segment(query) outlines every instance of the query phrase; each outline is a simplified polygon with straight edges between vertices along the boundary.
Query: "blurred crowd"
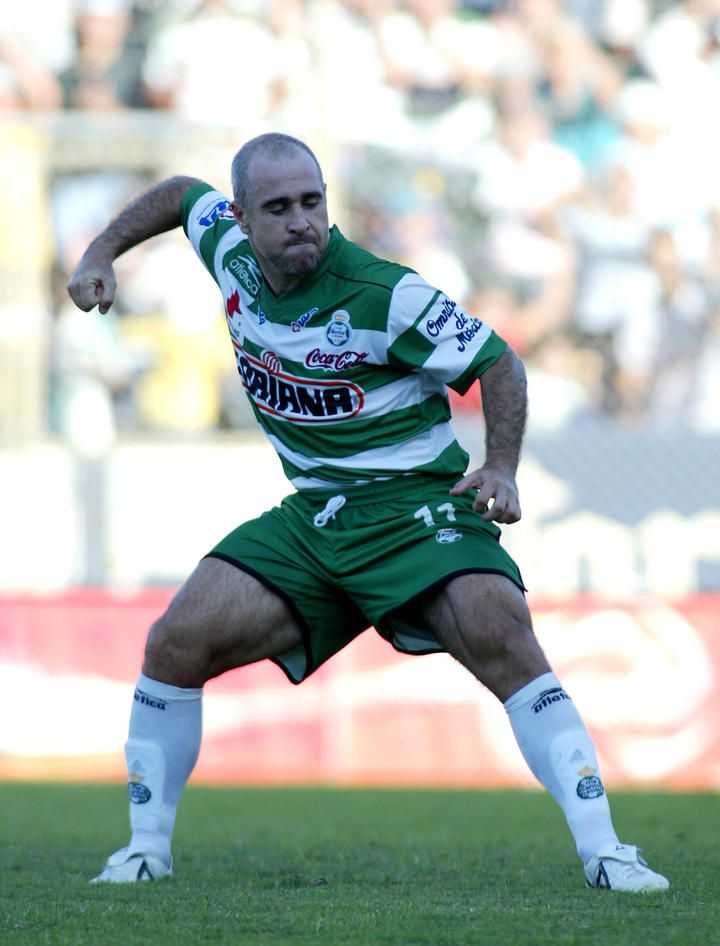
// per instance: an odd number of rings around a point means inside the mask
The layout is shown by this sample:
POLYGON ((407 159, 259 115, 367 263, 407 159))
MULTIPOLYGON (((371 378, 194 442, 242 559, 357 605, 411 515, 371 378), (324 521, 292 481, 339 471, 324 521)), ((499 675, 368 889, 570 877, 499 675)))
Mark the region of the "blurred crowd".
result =
MULTIPOLYGON (((519 351, 528 366, 532 429, 543 430, 602 421, 716 432, 720 424, 720 250, 720 138, 714 118, 720 108, 720 0, 165 0, 24 0, 5 11, 0 26, 0 113, 156 111, 201 128, 221 126, 231 130, 238 143, 264 130, 282 130, 305 139, 332 163, 332 187, 342 190, 344 232, 374 251, 412 266, 489 323, 519 351)), ((92 172, 57 176, 50 188, 55 245, 53 338, 49 354, 51 426, 80 443, 90 428, 109 441, 121 430, 209 430, 250 424, 227 346, 217 292, 199 266, 185 264, 189 250, 180 239, 163 239, 121 260, 121 291, 112 316, 94 320, 73 310, 63 297, 64 280, 90 237, 147 180, 109 165, 92 172)), ((457 410, 476 410, 478 391, 456 401, 457 410)))

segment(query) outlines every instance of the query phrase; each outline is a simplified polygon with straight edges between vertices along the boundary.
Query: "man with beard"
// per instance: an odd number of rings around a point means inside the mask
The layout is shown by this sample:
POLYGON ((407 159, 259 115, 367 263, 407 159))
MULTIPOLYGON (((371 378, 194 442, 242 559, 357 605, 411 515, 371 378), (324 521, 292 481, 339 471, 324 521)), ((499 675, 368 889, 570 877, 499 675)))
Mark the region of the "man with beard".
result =
POLYGON ((175 177, 158 185, 129 205, 90 245, 69 282, 69 292, 80 309, 106 312, 115 297, 114 258, 144 240, 182 224, 198 255, 221 289, 240 376, 258 422, 272 443, 295 490, 281 505, 234 529, 205 556, 149 634, 126 741, 132 835, 129 845, 112 855, 96 881, 122 883, 168 876, 172 873, 171 841, 178 801, 200 750, 202 689, 207 679, 264 658, 276 661, 297 684, 371 625, 399 651, 411 654, 449 651, 502 701, 527 764, 563 808, 590 886, 642 892, 667 888, 667 879, 649 869, 634 847, 621 844, 614 831, 592 741, 574 705, 552 671, 534 635, 519 569, 499 543, 499 524, 513 524, 521 515, 515 476, 526 419, 525 372, 519 359, 492 330, 409 268, 374 257, 330 228, 321 166, 306 144, 283 134, 267 134, 246 143, 232 162, 233 201, 195 178, 175 177), (462 394, 479 378, 486 424, 486 457, 482 468, 466 473, 468 457, 450 427, 447 385, 462 394))

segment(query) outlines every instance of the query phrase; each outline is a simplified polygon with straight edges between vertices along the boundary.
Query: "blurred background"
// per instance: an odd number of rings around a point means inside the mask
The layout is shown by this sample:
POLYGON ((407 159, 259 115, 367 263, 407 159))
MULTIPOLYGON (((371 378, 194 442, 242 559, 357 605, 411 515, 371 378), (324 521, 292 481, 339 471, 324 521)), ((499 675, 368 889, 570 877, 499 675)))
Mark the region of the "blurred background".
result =
MULTIPOLYGON (((65 294, 66 279, 92 237, 135 194, 170 174, 193 174, 228 192, 230 159, 243 141, 266 130, 282 130, 308 141, 321 159, 329 185, 331 217, 352 240, 411 266, 494 327, 525 358, 531 415, 519 481, 525 517, 503 537, 522 568, 541 641, 590 723, 610 783, 713 788, 720 786, 720 630, 720 133, 720 0, 53 0, 26 0, 3 10, 0 35, 0 685, 0 777, 120 777, 128 704, 148 626, 205 551, 239 522, 277 501, 288 491, 278 462, 255 428, 236 372, 219 293, 179 232, 157 238, 119 259, 117 301, 106 317, 76 311, 65 294)), ((273 666, 250 667, 209 684, 200 779, 530 785, 499 706, 446 657, 401 658, 369 632, 298 690, 273 666)), ((478 387, 453 402, 459 436, 479 464, 484 450, 478 387)))

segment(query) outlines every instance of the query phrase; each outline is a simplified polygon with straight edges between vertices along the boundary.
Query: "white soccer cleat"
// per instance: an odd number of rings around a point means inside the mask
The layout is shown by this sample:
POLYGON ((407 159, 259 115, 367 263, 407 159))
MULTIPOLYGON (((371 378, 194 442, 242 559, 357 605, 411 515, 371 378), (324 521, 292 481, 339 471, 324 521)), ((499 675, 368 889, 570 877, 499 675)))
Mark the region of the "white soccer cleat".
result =
POLYGON ((101 873, 90 881, 91 884, 106 883, 135 883, 141 881, 151 881, 172 875, 172 861, 169 865, 155 855, 132 851, 128 848, 122 848, 109 857, 101 873))
POLYGON ((589 887, 602 888, 623 892, 648 893, 667 890, 670 886, 667 878, 651 870, 639 855, 637 847, 628 845, 619 845, 602 849, 585 863, 585 872, 586 882, 589 887))

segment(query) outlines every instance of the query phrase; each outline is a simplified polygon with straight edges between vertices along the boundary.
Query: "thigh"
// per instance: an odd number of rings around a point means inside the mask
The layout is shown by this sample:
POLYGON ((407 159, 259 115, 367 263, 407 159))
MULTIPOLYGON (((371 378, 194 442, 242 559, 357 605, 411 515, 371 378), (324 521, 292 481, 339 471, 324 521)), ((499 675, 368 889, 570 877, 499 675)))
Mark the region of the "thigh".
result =
POLYGON ((250 574, 227 562, 213 558, 205 558, 199 564, 172 601, 166 613, 153 627, 149 635, 143 671, 152 678, 186 687, 202 686, 206 680, 230 669, 268 658, 272 658, 303 645, 302 628, 288 603, 250 574))
POLYGON ((497 696, 504 701, 525 684, 551 668, 533 632, 531 617, 523 591, 505 576, 497 574, 473 573, 455 577, 438 590, 419 599, 413 605, 413 613, 437 638, 443 646, 497 696))
POLYGON ((301 629, 303 646, 297 645, 289 651, 273 658, 282 668, 292 682, 299 683, 369 626, 366 616, 341 587, 332 573, 333 551, 322 542, 322 532, 296 512, 293 495, 258 518, 244 523, 224 538, 209 554, 250 573, 285 602, 301 629))

